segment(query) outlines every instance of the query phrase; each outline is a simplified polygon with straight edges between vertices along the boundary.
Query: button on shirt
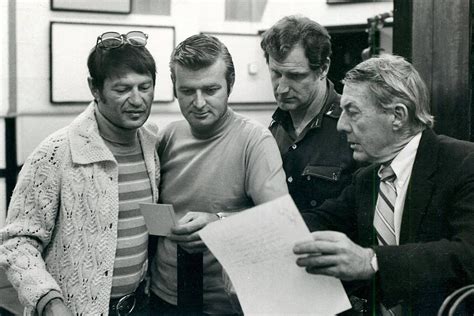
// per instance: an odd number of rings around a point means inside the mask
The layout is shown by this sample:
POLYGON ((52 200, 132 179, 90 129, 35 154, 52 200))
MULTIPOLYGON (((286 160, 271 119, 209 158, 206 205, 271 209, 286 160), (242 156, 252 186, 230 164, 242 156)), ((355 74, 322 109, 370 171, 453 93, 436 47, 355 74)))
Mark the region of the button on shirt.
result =
POLYGON ((338 132, 336 126, 341 110, 339 106, 340 96, 335 91, 331 82, 327 80, 328 88, 328 94, 322 109, 305 128, 297 138, 289 112, 277 109, 273 115, 273 120, 269 128, 275 138, 281 153, 289 191, 297 206, 300 210, 312 208, 321 204, 327 199, 337 197, 344 187, 350 183, 352 174, 356 167, 351 150, 344 134, 338 132))

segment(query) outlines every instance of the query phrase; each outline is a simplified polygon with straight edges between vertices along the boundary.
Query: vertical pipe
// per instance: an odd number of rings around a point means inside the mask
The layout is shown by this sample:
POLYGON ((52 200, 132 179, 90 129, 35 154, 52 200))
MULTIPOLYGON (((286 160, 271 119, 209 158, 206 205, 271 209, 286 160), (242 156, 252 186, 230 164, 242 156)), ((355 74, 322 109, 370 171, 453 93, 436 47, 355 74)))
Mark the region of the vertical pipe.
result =
POLYGON ((6 167, 6 171, 5 175, 6 181, 6 198, 7 206, 9 205, 12 193, 15 186, 17 177, 18 169, 17 161, 16 144, 16 119, 13 115, 12 117, 5 117, 5 134, 6 140, 5 145, 6 167))
POLYGON ((9 80, 8 84, 9 88, 9 104, 6 118, 5 119, 5 139, 6 183, 6 201, 8 206, 16 182, 18 169, 17 159, 16 128, 17 96, 17 71, 16 20, 16 13, 17 9, 15 0, 10 0, 8 3, 8 26, 9 30, 8 34, 8 56, 9 64, 8 68, 9 76, 9 80))

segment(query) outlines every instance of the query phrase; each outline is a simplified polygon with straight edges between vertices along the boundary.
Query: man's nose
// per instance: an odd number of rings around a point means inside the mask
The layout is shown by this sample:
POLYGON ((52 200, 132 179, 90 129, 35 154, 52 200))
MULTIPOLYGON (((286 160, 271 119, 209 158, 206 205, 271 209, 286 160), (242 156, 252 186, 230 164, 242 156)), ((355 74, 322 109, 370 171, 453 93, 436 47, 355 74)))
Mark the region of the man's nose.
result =
POLYGON ((197 108, 202 108, 204 105, 205 107, 206 102, 201 90, 196 90, 195 97, 194 95, 193 105, 197 108))
POLYGON ((346 115, 345 111, 342 111, 337 123, 337 130, 340 132, 350 133, 350 126, 347 121, 347 113, 346 115))
POLYGON ((140 106, 142 103, 142 97, 140 93, 137 88, 135 88, 131 90, 129 98, 129 103, 135 106, 140 106))
POLYGON ((278 81, 277 84, 277 88, 276 90, 277 94, 283 94, 288 93, 289 89, 289 86, 285 77, 282 76, 278 81))

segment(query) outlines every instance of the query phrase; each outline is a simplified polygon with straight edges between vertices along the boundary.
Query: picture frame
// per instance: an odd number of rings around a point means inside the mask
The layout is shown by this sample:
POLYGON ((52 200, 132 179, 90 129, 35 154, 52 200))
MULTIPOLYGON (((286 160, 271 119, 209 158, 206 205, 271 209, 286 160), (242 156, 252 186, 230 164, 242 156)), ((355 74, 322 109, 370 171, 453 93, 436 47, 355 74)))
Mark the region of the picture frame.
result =
POLYGON ((131 13, 131 6, 132 8, 131 0, 109 0, 105 1, 91 0, 50 0, 50 6, 51 10, 56 11, 66 11, 89 12, 108 13, 123 14, 127 14, 131 13))
POLYGON ((50 103, 55 104, 75 104, 88 103, 92 100, 87 81, 89 75, 87 67, 87 59, 90 51, 96 43, 97 37, 106 31, 116 31, 124 34, 133 30, 140 30, 148 35, 148 41, 146 46, 155 59, 157 70, 154 103, 168 103, 174 101, 173 86, 170 77, 168 68, 169 58, 175 45, 175 27, 167 26, 133 25, 113 24, 78 23, 74 22, 58 22, 52 21, 50 25, 50 103))
POLYGON ((326 3, 329 4, 339 4, 358 3, 362 3, 379 2, 390 2, 394 0, 326 0, 326 3))
POLYGON ((225 44, 232 56, 236 75, 233 89, 229 98, 229 105, 275 105, 275 101, 270 76, 263 52, 260 46, 261 36, 257 34, 225 33, 201 32, 204 34, 215 36, 225 44))

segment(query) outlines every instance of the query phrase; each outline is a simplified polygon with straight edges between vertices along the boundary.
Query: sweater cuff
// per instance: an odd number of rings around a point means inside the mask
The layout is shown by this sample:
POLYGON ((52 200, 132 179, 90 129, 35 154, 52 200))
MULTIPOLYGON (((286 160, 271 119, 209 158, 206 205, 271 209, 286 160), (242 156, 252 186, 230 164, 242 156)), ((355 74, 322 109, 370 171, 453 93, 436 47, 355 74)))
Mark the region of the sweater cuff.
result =
POLYGON ((62 300, 63 300, 61 293, 55 290, 50 290, 50 291, 41 297, 38 302, 36 308, 37 311, 39 316, 43 315, 43 311, 45 307, 52 299, 59 298, 62 300))

